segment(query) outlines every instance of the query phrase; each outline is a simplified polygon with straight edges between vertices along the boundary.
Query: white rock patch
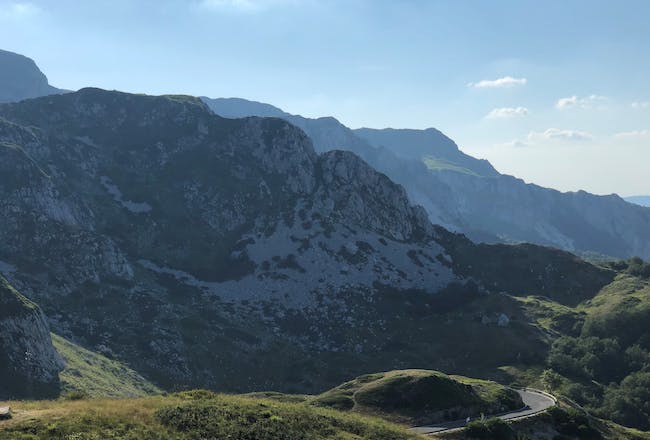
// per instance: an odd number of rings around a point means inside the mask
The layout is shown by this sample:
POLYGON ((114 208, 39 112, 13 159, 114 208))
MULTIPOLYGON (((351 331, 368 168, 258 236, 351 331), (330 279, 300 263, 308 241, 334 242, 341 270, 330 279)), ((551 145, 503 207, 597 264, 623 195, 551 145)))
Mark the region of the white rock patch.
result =
POLYGON ((102 184, 110 195, 114 198, 114 200, 120 204, 129 211, 137 214, 150 212, 152 208, 148 203, 144 202, 133 202, 128 200, 124 200, 123 195, 119 188, 106 176, 101 176, 100 180, 102 184))

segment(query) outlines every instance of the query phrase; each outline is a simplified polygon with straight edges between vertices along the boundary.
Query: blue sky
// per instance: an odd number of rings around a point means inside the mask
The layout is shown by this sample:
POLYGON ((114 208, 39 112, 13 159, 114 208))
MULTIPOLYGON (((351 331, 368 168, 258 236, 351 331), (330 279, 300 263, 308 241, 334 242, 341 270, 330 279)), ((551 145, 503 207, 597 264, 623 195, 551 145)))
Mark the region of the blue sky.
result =
POLYGON ((312 117, 333 115, 350 127, 436 127, 450 136, 468 153, 491 160, 499 170, 542 185, 565 190, 584 189, 595 193, 650 194, 650 49, 650 1, 551 0, 547 1, 323 0, 207 0, 15 1, 0 0, 0 47, 33 57, 55 86, 72 89, 90 86, 153 94, 178 93, 216 97, 242 97, 271 103, 290 112, 312 117))

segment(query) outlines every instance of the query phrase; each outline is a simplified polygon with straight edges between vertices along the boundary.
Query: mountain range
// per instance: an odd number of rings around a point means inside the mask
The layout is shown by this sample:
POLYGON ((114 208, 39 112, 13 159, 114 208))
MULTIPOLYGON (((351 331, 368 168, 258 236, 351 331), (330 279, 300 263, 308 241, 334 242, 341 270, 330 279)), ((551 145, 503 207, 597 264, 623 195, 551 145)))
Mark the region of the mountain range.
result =
POLYGON ((453 141, 435 129, 420 130, 366 129, 351 130, 332 117, 312 119, 286 113, 270 105, 235 98, 225 99, 202 98, 214 112, 225 117, 270 116, 282 118, 303 129, 312 140, 317 151, 344 149, 354 152, 376 169, 404 187, 412 202, 424 207, 433 223, 442 225, 450 230, 462 233, 476 241, 513 243, 527 242, 556 247, 591 257, 605 256, 623 258, 636 255, 650 259, 650 210, 628 203, 618 196, 597 196, 585 192, 565 193, 531 184, 516 178, 498 173, 490 163, 464 154, 453 141))
POLYGON ((476 226, 460 231, 458 225, 481 224, 473 215, 501 207, 514 216, 500 225, 511 234, 531 233, 530 221, 549 222, 573 236, 569 248, 583 242, 585 251, 627 255, 644 250, 648 210, 617 198, 546 190, 499 174, 488 162, 471 158, 437 130, 350 130, 332 118, 310 119, 285 114, 271 106, 239 100, 211 100, 179 95, 151 96, 87 88, 78 91, 0 104, 0 357, 0 398, 56 395, 62 379, 97 383, 99 377, 120 375, 122 386, 136 393, 206 388, 229 392, 272 391, 318 394, 356 376, 379 371, 424 368, 551 388, 608 418, 648 430, 650 423, 645 411, 650 345, 647 324, 650 314, 650 265, 640 259, 588 262, 565 250, 515 241, 476 226), (491 202, 477 200, 486 193, 500 195, 491 202), (265 116, 241 116, 253 107, 265 116), (633 237, 616 247, 611 242, 633 237))
MULTIPOLYGON (((397 129, 350 129, 331 117, 312 119, 287 113, 272 105, 236 98, 204 99, 202 100, 216 113, 229 119, 252 116, 281 118, 302 129, 310 138, 317 152, 340 149, 354 152, 373 167, 404 187, 412 203, 423 206, 432 223, 441 225, 452 231, 462 233, 475 241, 491 243, 514 243, 527 242, 556 247, 589 257, 599 258, 608 257, 624 258, 635 256, 650 258, 650 210, 645 205, 649 202, 643 197, 631 198, 626 201, 617 196, 596 196, 585 192, 565 193, 526 183, 514 177, 500 174, 488 161, 474 158, 462 152, 452 140, 434 128, 423 130, 397 129)), ((0 103, 66 92, 49 85, 45 76, 30 58, 0 50, 0 103)))
MULTIPOLYGON (((393 354, 406 348, 394 332, 416 332, 397 325, 403 316, 433 313, 486 291, 535 291, 573 304, 592 295, 612 278, 610 274, 560 251, 538 247, 478 246, 429 222, 425 211, 410 204, 405 191, 350 152, 334 151, 317 154, 303 131, 278 118, 224 119, 213 114, 202 101, 188 97, 152 97, 88 89, 0 106, 1 265, 11 283, 45 309, 55 332, 91 347, 105 347, 162 386, 206 386, 238 390, 293 387, 304 392, 363 371, 368 364, 389 368, 393 354), (356 360, 350 371, 332 359, 354 352, 356 360), (498 255, 499 267, 492 267, 492 256, 498 255), (284 374, 267 374, 271 368, 284 374), (272 354, 265 362, 254 361, 272 354)), ((449 359, 440 348, 410 352, 443 366, 449 359)), ((422 344, 441 344, 434 332, 418 332, 422 344)), ((502 356, 535 356, 532 347, 505 351, 502 356)), ((474 367, 486 364, 477 354, 474 367)))

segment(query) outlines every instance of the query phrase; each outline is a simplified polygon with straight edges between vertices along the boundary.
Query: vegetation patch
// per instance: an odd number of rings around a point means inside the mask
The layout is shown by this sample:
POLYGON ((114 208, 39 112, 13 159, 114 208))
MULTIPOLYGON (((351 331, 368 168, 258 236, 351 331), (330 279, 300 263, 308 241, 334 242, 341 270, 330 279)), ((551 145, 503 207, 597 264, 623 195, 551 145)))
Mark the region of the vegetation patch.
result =
POLYGON ((72 400, 86 397, 139 397, 152 394, 163 393, 160 389, 131 369, 121 363, 94 352, 85 349, 59 336, 53 334, 52 339, 54 346, 64 359, 66 364, 65 368, 59 375, 60 379, 62 396, 72 400))
POLYGON ((379 416, 402 423, 417 425, 457 419, 469 416, 474 417, 483 413, 496 413, 520 408, 524 405, 517 393, 493 382, 457 376, 448 376, 440 372, 425 370, 399 370, 385 373, 373 374, 361 376, 324 393, 313 400, 312 404, 379 416))
MULTIPOLYGON (((555 394, 564 395, 583 406, 596 415, 624 425, 645 430, 650 430, 650 331, 648 325, 650 321, 650 282, 646 279, 631 275, 626 270, 604 288, 592 299, 579 304, 574 310, 582 317, 574 323, 573 336, 563 335, 555 338, 549 351, 546 364, 550 368, 542 376, 544 386, 555 394)), ((553 323, 566 311, 556 309, 560 313, 548 318, 553 323)))
POLYGON ((517 438, 515 433, 508 423, 498 418, 489 418, 470 422, 467 426, 466 433, 469 438, 476 439, 503 440, 513 440, 517 438))
POLYGON ((0 276, 0 319, 5 319, 9 318, 13 319, 29 315, 35 312, 38 308, 35 304, 22 295, 11 286, 4 277, 0 276))
POLYGON ((43 402, 17 402, 17 417, 8 424, 0 424, 0 439, 25 440, 115 439, 140 440, 193 440, 197 439, 264 440, 314 440, 337 439, 408 440, 422 438, 399 427, 381 420, 354 414, 347 414, 324 408, 318 408, 301 403, 287 403, 271 400, 240 396, 218 395, 208 391, 199 390, 172 395, 165 397, 160 396, 137 399, 113 399, 43 402))
POLYGON ((451 171, 458 172, 471 175, 479 177, 477 173, 469 169, 450 162, 443 159, 435 158, 431 156, 423 157, 423 162, 428 169, 435 171, 451 171))
POLYGON ((584 439, 600 439, 602 436, 597 429, 592 426, 590 420, 584 413, 572 408, 565 409, 557 407, 553 407, 548 410, 554 425, 560 434, 573 438, 584 439))

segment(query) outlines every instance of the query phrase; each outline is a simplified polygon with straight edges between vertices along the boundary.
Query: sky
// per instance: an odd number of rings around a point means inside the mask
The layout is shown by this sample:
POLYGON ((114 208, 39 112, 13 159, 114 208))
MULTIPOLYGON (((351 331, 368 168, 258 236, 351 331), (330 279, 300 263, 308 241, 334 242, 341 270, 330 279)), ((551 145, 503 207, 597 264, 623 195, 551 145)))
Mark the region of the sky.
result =
POLYGON ((334 116, 349 127, 438 128, 457 142, 464 152, 490 160, 498 170, 540 185, 566 191, 585 190, 599 194, 650 195, 650 75, 650 0, 601 1, 597 0, 444 0, 102 0, 81 2, 76 0, 0 0, 0 48, 32 57, 54 86, 74 90, 88 86, 151 94, 179 93, 213 97, 239 97, 270 103, 288 112, 309 117, 334 116))

